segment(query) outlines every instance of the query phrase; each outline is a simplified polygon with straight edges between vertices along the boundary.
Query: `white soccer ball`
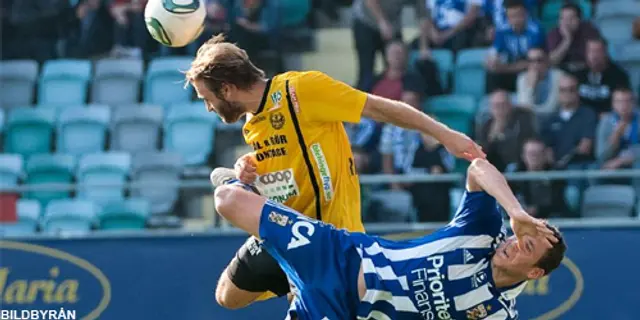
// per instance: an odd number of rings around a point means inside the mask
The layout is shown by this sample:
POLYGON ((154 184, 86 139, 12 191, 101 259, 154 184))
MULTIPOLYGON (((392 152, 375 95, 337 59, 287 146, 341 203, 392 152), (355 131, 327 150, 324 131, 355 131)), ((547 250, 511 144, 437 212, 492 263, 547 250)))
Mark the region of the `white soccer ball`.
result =
POLYGON ((145 20, 147 28, 153 38, 165 46, 174 47, 181 47, 185 46, 199 37, 204 28, 204 23, 206 15, 205 0, 148 0, 145 10, 145 20))

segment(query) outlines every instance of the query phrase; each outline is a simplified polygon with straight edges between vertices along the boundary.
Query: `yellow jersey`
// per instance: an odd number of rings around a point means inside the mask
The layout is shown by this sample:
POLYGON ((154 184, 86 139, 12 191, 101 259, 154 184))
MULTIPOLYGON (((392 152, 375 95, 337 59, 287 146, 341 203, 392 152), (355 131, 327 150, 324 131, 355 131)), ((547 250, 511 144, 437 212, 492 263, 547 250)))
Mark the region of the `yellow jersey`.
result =
POLYGON ((244 139, 254 150, 258 175, 256 186, 264 196, 288 206, 308 216, 351 231, 365 231, 361 219, 360 188, 350 144, 342 122, 359 122, 367 97, 366 93, 357 90, 320 72, 305 72, 289 72, 278 75, 268 80, 260 106, 256 113, 249 116, 243 128, 244 139))

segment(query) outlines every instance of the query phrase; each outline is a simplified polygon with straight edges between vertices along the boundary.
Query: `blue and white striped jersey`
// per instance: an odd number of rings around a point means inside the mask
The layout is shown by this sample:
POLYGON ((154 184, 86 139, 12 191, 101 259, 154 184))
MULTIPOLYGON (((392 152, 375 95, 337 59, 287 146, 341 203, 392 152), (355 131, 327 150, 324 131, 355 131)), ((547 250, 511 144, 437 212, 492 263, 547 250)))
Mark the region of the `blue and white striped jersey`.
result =
POLYGON ((515 298, 524 288, 525 282, 505 290, 496 288, 493 279, 490 261, 497 247, 505 238, 506 232, 502 225, 502 217, 501 212, 494 198, 483 192, 466 192, 454 219, 445 227, 425 237, 404 241, 393 241, 362 234, 351 234, 350 238, 355 245, 362 260, 361 265, 364 273, 367 291, 357 310, 358 319, 471 319, 510 320, 518 317, 515 307, 515 298))

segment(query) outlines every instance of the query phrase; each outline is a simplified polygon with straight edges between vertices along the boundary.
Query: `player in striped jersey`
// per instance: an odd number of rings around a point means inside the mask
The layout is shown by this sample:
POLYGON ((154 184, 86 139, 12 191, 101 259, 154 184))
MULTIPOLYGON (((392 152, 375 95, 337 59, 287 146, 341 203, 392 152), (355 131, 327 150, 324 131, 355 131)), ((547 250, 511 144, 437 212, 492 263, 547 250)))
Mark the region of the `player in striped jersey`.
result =
POLYGON ((218 169, 211 174, 212 183, 216 186, 216 210, 233 224, 262 239, 264 246, 280 264, 294 286, 295 299, 289 312, 291 318, 315 320, 372 319, 486 319, 497 320, 518 319, 514 298, 523 290, 527 280, 540 278, 558 267, 564 255, 566 247, 558 230, 544 222, 528 215, 515 198, 502 174, 484 159, 475 159, 469 168, 466 191, 456 215, 448 225, 425 237, 403 241, 392 241, 360 233, 350 233, 301 215, 293 210, 265 199, 251 192, 255 190, 232 179, 235 174, 218 169), (514 236, 507 238, 503 227, 500 205, 510 217, 514 236))

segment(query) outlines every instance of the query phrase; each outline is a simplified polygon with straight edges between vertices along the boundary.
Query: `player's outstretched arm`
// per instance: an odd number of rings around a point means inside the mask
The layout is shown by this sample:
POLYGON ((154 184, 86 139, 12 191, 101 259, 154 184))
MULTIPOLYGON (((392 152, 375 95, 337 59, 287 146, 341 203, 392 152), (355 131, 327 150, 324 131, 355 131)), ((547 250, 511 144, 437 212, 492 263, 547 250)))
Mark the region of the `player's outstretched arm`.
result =
POLYGON ((403 102, 392 100, 369 94, 363 110, 362 115, 377 121, 390 123, 407 129, 416 130, 429 135, 435 138, 443 144, 447 150, 457 157, 466 159, 470 161, 477 158, 485 158, 485 154, 482 151, 481 147, 466 135, 457 131, 451 129, 444 124, 439 122, 413 107, 403 102))
POLYGON ((526 236, 533 236, 531 237, 543 236, 548 240, 544 242, 550 248, 553 242, 559 241, 554 235, 552 229, 548 228, 546 222, 532 217, 524 210, 511 190, 504 176, 494 166, 484 159, 474 159, 468 170, 466 187, 469 192, 484 191, 496 199, 496 200, 505 210, 510 217, 512 228, 519 241, 519 245, 527 243, 526 236))

